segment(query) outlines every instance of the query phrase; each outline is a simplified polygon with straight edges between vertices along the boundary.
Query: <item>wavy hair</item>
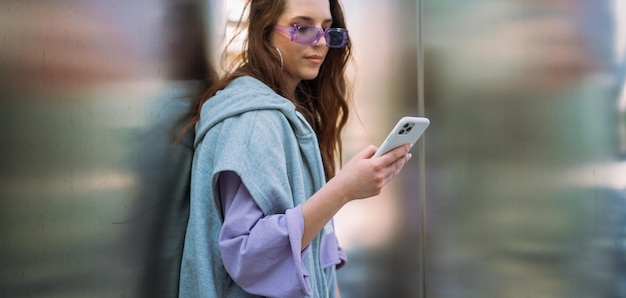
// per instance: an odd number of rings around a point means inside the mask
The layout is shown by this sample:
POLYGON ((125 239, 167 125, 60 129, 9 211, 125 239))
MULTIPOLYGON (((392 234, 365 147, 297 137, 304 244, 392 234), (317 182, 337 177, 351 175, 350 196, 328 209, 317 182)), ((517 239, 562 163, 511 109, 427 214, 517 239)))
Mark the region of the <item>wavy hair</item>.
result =
MULTIPOLYGON (((317 135, 327 181, 336 174, 337 162, 341 163, 342 144, 341 133, 347 122, 349 114, 350 96, 346 74, 347 65, 351 58, 351 43, 349 39, 344 48, 330 48, 317 77, 312 80, 304 80, 297 86, 295 94, 288 94, 279 55, 270 42, 270 38, 273 28, 285 7, 285 0, 249 0, 244 10, 249 10, 247 20, 244 24, 241 19, 237 28, 245 27, 247 34, 242 51, 232 62, 224 75, 220 77, 213 75, 208 78, 208 87, 192 106, 189 114, 190 118, 179 137, 179 139, 200 120, 200 113, 202 105, 219 91, 223 89, 236 78, 243 76, 251 76, 263 82, 277 93, 293 102, 298 111, 302 113, 313 128, 317 135)), ((332 27, 347 28, 342 7, 338 0, 329 0, 331 14, 333 21, 332 27)))

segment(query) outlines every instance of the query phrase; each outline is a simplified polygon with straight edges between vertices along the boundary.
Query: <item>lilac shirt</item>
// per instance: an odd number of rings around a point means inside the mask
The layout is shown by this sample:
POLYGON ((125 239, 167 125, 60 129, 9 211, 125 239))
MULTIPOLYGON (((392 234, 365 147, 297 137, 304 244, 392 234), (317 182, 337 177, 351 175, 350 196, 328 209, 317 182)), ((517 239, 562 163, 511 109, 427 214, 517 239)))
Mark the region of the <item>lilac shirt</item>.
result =
MULTIPOLYGON (((280 214, 265 216, 235 172, 221 172, 219 178, 220 195, 224 220, 219 239, 219 243, 225 268, 237 284, 250 293, 266 296, 275 296, 279 293, 301 293, 305 295, 312 295, 307 271, 304 265, 302 256, 308 252, 309 248, 301 249, 301 241, 304 229, 304 220, 300 206, 286 210, 285 214, 280 214)), ((324 268, 335 265, 339 268, 345 264, 346 256, 339 246, 335 234, 331 233, 324 236, 321 243, 321 261, 324 268)))

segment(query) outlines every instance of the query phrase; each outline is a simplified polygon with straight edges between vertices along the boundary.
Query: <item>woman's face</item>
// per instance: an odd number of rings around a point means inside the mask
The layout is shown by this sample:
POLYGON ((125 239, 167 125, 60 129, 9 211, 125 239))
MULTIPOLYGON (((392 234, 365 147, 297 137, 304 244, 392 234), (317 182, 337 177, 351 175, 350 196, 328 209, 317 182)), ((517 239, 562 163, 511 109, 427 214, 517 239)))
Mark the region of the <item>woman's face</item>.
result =
MULTIPOLYGON (((279 32, 274 30, 271 37, 272 45, 278 48, 282 54, 283 58, 283 69, 289 76, 290 85, 294 88, 302 80, 310 80, 317 77, 320 67, 326 56, 329 49, 326 45, 326 41, 324 37, 320 38, 316 45, 305 45, 292 42, 288 33, 279 32)), ((304 25, 311 25, 325 29, 330 27, 332 23, 332 17, 330 11, 329 0, 286 0, 285 11, 277 20, 277 25, 287 26, 291 26, 295 24, 304 25)))

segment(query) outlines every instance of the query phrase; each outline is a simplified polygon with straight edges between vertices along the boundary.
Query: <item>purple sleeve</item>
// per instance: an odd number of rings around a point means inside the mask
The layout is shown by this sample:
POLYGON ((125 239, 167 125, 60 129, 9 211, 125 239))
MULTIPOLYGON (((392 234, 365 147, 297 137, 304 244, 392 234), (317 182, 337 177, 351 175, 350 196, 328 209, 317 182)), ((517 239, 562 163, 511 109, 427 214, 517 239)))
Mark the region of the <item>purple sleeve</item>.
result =
MULTIPOLYGON (((311 292, 308 274, 301 257, 309 251, 308 247, 301 252, 301 241, 304 229, 304 220, 300 206, 287 210, 285 214, 265 216, 237 175, 232 172, 222 172, 219 177, 220 194, 222 210, 225 219, 219 239, 222 256, 225 267, 235 282, 245 290, 256 295, 283 297, 300 296, 310 296, 311 292)), ((339 245, 334 233, 327 233, 322 237, 321 256, 321 263, 324 268, 335 265, 339 268, 345 264, 347 259, 345 254, 339 245)))
POLYGON ((344 266, 347 261, 347 257, 346 255, 339 245, 336 237, 334 233, 330 233, 324 235, 322 239, 321 256, 320 256, 323 268, 326 268, 333 265, 336 265, 336 268, 339 269, 344 266))
POLYGON ((223 214, 225 219, 219 238, 219 243, 225 268, 233 280, 247 292, 258 295, 276 297, 299 297, 312 295, 308 273, 304 265, 302 256, 308 252, 308 248, 301 251, 301 241, 304 229, 304 222, 300 206, 289 210, 284 214, 265 216, 237 175, 232 172, 222 172, 219 177, 220 193, 223 214))

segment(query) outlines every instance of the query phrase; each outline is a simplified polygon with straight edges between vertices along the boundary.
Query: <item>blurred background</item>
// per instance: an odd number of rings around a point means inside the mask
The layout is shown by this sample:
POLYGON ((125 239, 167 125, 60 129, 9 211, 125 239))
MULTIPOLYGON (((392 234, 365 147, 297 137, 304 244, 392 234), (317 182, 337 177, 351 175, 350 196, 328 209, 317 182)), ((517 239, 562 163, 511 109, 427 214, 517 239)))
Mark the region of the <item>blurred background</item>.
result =
MULTIPOLYGON (((346 161, 367 144, 378 145, 401 115, 423 115, 432 121, 404 172, 378 197, 351 203, 335 217, 336 230, 350 262, 338 272, 343 297, 514 298, 626 297, 626 4, 620 0, 473 0, 430 0, 398 1, 342 0, 356 56, 349 75, 354 84, 355 112, 344 135, 346 161)), ((137 0, 133 1, 61 0, 51 2, 7 0, 0 2, 0 283, 1 297, 177 297, 179 261, 188 211, 187 186, 191 153, 188 134, 180 145, 170 145, 190 101, 201 89, 209 68, 220 65, 225 41, 231 37, 246 0, 137 0)), ((237 42, 228 51, 237 51, 237 42)))

